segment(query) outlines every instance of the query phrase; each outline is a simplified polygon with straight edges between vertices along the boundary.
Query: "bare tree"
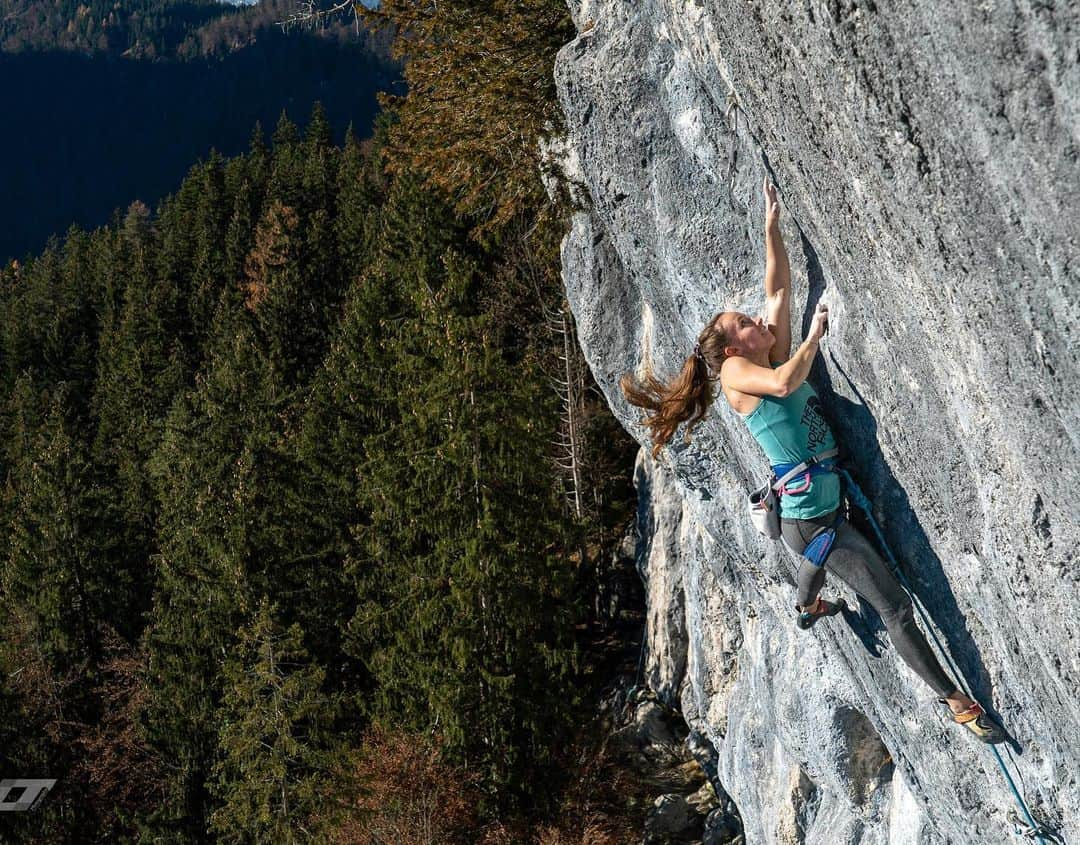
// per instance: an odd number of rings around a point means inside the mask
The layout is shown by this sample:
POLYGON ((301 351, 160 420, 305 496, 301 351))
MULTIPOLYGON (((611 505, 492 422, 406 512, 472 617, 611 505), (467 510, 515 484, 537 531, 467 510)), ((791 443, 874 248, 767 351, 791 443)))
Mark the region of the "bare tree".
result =
POLYGON ((295 27, 323 26, 331 19, 341 15, 347 16, 351 13, 359 33, 361 9, 363 5, 359 0, 339 0, 325 7, 319 0, 299 0, 294 9, 286 19, 277 23, 285 31, 295 27))

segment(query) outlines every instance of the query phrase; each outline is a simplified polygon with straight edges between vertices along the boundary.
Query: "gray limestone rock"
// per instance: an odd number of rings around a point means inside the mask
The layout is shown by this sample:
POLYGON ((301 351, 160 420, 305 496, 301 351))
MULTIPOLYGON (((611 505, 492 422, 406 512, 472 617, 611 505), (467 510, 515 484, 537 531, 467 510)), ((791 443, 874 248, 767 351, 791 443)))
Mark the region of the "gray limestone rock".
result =
MULTIPOLYGON (((1080 10, 1063 2, 889 3, 871 0, 572 0, 579 36, 561 51, 555 70, 568 132, 553 148, 581 205, 563 249, 564 278, 585 355, 614 412, 643 444, 646 435, 617 388, 618 377, 647 363, 664 377, 680 368, 705 320, 723 308, 757 313, 763 304, 762 177, 773 176, 784 207, 782 223, 794 275, 793 318, 797 343, 817 301, 829 303, 832 327, 810 377, 905 572, 974 693, 998 714, 1017 742, 1001 753, 1038 818, 1080 842, 1080 507, 1080 166, 1080 10)), ((793 626, 794 560, 782 545, 758 539, 743 512, 743 493, 765 470, 764 458, 739 419, 720 401, 688 445, 678 438, 654 462, 644 451, 635 470, 641 503, 639 564, 648 581, 647 682, 717 748, 719 779, 741 812, 748 843, 1003 843, 1012 840, 1015 802, 991 752, 948 723, 929 691, 896 656, 874 614, 826 620, 807 633, 793 626)))

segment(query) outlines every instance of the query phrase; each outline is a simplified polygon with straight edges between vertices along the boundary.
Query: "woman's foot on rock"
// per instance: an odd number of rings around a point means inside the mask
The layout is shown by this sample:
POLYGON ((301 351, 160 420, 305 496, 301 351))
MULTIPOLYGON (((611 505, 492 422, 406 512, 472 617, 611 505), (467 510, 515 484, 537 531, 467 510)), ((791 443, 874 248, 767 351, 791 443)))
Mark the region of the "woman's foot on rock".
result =
POLYGON ((819 597, 813 606, 801 610, 797 607, 800 611, 796 621, 797 626, 801 629, 806 630, 810 628, 821 618, 828 616, 834 616, 847 608, 845 600, 841 598, 834 603, 823 600, 819 597))
POLYGON ((981 741, 988 744, 995 744, 1003 742, 1007 737, 1003 728, 976 702, 972 701, 970 706, 957 713, 952 699, 939 699, 940 702, 950 707, 953 721, 964 726, 969 730, 981 741))

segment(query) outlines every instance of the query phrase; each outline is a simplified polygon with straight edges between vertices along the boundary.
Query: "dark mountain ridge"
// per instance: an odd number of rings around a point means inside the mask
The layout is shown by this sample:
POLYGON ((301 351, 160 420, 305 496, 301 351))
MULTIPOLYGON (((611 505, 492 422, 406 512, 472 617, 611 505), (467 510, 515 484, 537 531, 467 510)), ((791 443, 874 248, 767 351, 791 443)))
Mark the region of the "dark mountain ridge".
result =
POLYGON ((400 73, 381 40, 342 19, 316 31, 276 26, 296 7, 292 0, 271 0, 245 9, 197 0, 181 3, 141 0, 48 3, 0 0, 0 109, 14 129, 0 138, 0 152, 11 165, 0 176, 0 259, 7 260, 41 248, 51 234, 61 233, 73 224, 89 228, 106 223, 113 211, 137 199, 152 204, 173 188, 194 162, 207 156, 212 148, 231 156, 246 149, 255 122, 271 128, 284 110, 297 124, 305 121, 315 100, 322 102, 338 142, 351 122, 357 134, 366 137, 378 108, 375 93, 395 87, 400 73))

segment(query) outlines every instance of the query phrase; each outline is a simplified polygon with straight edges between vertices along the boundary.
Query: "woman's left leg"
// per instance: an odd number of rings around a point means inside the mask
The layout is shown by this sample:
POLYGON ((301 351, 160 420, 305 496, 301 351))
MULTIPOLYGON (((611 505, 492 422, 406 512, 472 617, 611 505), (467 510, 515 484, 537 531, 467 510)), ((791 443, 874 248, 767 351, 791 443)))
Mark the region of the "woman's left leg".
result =
POLYGON ((870 542, 846 521, 837 530, 836 540, 826 563, 828 569, 866 599, 882 617, 896 650, 904 660, 934 691, 939 697, 948 698, 958 689, 938 662, 925 637, 915 622, 911 600, 870 542))
POLYGON ((1008 737, 1001 727, 988 716, 980 705, 960 691, 944 671, 914 619, 912 602, 884 561, 866 538, 845 522, 837 530, 837 537, 825 566, 873 605, 886 624, 892 643, 902 658, 934 691, 950 708, 956 721, 971 729, 981 741, 991 743, 1002 742, 1008 737))

